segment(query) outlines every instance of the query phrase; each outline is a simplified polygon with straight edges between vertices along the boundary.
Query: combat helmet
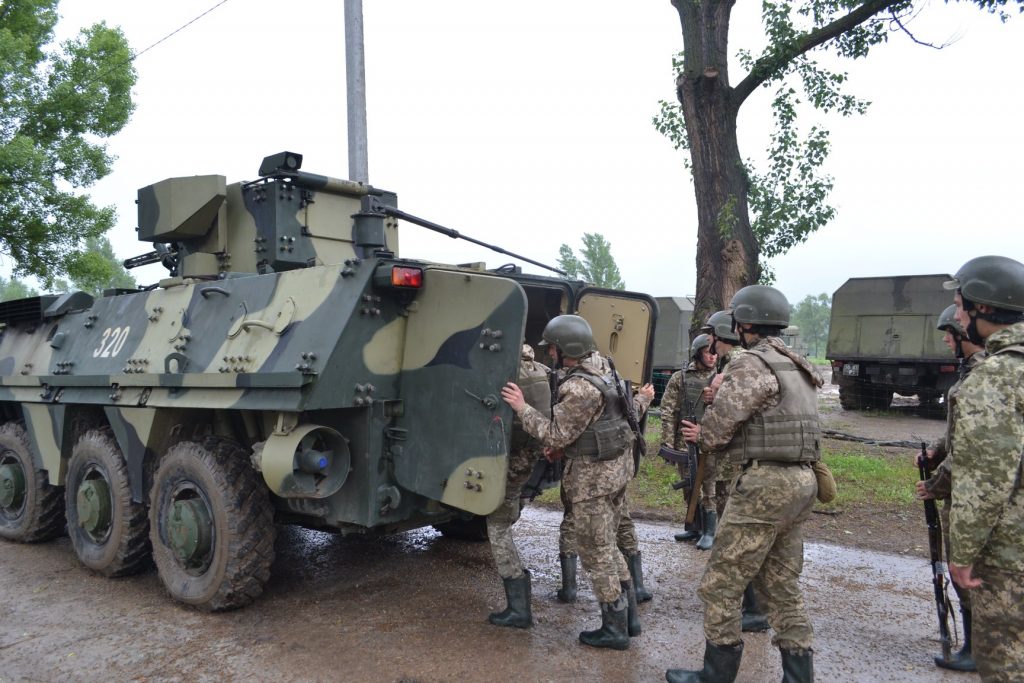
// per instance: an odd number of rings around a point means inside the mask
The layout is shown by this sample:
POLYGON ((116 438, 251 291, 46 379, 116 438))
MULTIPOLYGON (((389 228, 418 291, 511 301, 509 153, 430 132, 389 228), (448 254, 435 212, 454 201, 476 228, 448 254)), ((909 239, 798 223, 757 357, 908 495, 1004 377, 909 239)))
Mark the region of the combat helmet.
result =
POLYGON ((956 305, 952 304, 944 309, 938 318, 937 329, 940 331, 948 331, 961 337, 966 337, 966 333, 959 322, 956 318, 956 305))
POLYGON ((577 359, 597 350, 591 327, 585 319, 577 315, 560 315, 551 319, 544 328, 539 346, 555 345, 565 357, 577 359))
POLYGON ((734 296, 730 304, 734 320, 738 323, 752 324, 758 326, 784 328, 789 325, 790 317, 790 305, 785 296, 778 290, 772 287, 763 285, 750 285, 739 290, 734 296))
POLYGON ((944 288, 950 290, 958 290, 965 301, 965 308, 969 308, 966 303, 985 304, 1005 311, 1024 312, 1024 264, 1005 256, 989 255, 974 258, 965 263, 957 272, 953 279, 944 283, 944 288))
POLYGON ((730 312, 724 310, 713 313, 701 329, 713 333, 716 338, 738 346, 740 341, 738 336, 732 329, 732 316, 730 312))
POLYGON ((707 334, 700 334, 693 339, 690 346, 690 356, 691 360, 696 360, 701 349, 708 348, 711 344, 711 337, 707 334))

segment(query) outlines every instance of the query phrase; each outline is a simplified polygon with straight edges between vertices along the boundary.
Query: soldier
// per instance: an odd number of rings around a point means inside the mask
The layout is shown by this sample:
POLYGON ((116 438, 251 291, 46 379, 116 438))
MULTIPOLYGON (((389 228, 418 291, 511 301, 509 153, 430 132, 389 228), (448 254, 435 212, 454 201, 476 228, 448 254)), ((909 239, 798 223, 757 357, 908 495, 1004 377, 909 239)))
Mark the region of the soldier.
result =
MULTIPOLYGON (((699 334, 690 345, 690 361, 685 369, 675 372, 668 381, 661 402, 661 444, 678 451, 685 451, 688 447, 679 432, 680 420, 685 418, 700 422, 706 405, 703 396, 703 389, 708 386, 715 374, 716 356, 711 350, 712 338, 707 334, 699 334)), ((675 540, 680 542, 697 540, 702 536, 704 511, 711 508, 711 501, 714 495, 714 471, 705 461, 703 481, 694 483, 701 488, 702 494, 694 523, 685 523, 683 533, 673 535, 675 540)), ((682 481, 690 480, 697 474, 688 471, 687 464, 677 463, 682 481)), ((684 501, 688 507, 692 492, 683 487, 684 501)))
MULTIPOLYGON (((626 485, 634 471, 633 450, 636 438, 626 419, 628 407, 620 397, 624 383, 611 370, 606 359, 598 354, 589 323, 577 315, 560 315, 549 321, 542 336, 556 365, 566 367, 566 376, 559 386, 557 399, 550 418, 526 404, 521 389, 511 382, 502 389, 502 397, 521 419, 525 431, 539 440, 546 449, 562 450, 567 461, 561 483, 575 515, 579 555, 588 573, 600 605, 602 624, 600 629, 580 632, 579 641, 591 646, 623 650, 628 648, 631 624, 639 631, 633 587, 628 568, 616 546, 615 534, 619 523, 626 485)), ((653 395, 653 388, 648 384, 642 388, 636 402, 645 408, 653 395)))
MULTIPOLYGON (((951 483, 950 471, 953 460, 950 445, 954 423, 954 410, 960 386, 967 376, 986 356, 982 347, 971 342, 955 317, 956 305, 949 305, 939 317, 937 329, 944 331, 944 340, 960 361, 960 378, 947 392, 947 428, 944 436, 931 445, 926 452, 930 467, 938 466, 930 478, 916 483, 916 492, 919 500, 936 499, 943 500, 944 504, 940 511, 941 529, 948 562, 950 549, 949 528, 949 518, 951 483)), ((949 661, 940 656, 934 657, 937 667, 960 671, 977 671, 972 655, 972 616, 970 602, 970 592, 954 583, 954 588, 959 599, 963 628, 963 643, 960 651, 949 661)))
POLYGON ((789 323, 790 305, 783 294, 770 286, 752 285, 738 291, 731 302, 734 330, 746 352, 736 355, 725 369, 724 378, 700 425, 684 425, 684 438, 696 440, 700 447, 740 465, 742 471, 734 483, 699 590, 705 608, 704 625, 706 644, 702 671, 667 670, 668 683, 683 681, 732 682, 737 675, 743 650, 740 608, 742 592, 751 581, 766 605, 770 623, 776 633, 772 642, 781 649, 784 680, 796 683, 813 680, 812 627, 805 611, 798 581, 803 565, 802 523, 809 517, 818 488, 811 465, 820 458, 817 389, 823 382, 807 360, 784 345, 778 336, 789 323))
MULTIPOLYGON (((512 536, 512 527, 521 515, 521 489, 529 477, 536 462, 542 455, 542 446, 522 429, 521 423, 516 417, 512 428, 505 497, 501 505, 486 518, 488 537, 498 571, 503 581, 507 604, 506 610, 488 615, 491 624, 525 628, 532 626, 531 597, 531 574, 524 567, 512 536)), ((543 414, 550 415, 551 397, 548 377, 549 371, 546 366, 534 360, 534 350, 527 344, 523 344, 517 381, 528 404, 543 414)))
MULTIPOLYGON (((705 507, 704 532, 697 544, 698 549, 709 550, 714 543, 718 520, 723 515, 732 482, 740 472, 739 465, 712 453, 707 453, 707 466, 714 471, 714 506, 705 507)), ((712 348, 718 359, 717 374, 704 393, 705 403, 711 403, 724 377, 724 371, 729 362, 742 352, 739 338, 733 329, 732 314, 728 311, 718 311, 710 316, 702 328, 709 331, 713 340, 712 348)), ((743 592, 741 619, 742 632, 764 632, 770 627, 757 602, 753 586, 749 583, 743 592)))
POLYGON ((950 522, 950 574, 956 584, 971 590, 973 622, 973 656, 983 681, 1024 681, 1024 495, 1021 491, 1024 450, 1024 264, 1003 256, 984 256, 969 260, 945 286, 956 291, 957 318, 972 343, 984 344, 989 357, 975 368, 960 386, 954 411, 952 482, 950 522))

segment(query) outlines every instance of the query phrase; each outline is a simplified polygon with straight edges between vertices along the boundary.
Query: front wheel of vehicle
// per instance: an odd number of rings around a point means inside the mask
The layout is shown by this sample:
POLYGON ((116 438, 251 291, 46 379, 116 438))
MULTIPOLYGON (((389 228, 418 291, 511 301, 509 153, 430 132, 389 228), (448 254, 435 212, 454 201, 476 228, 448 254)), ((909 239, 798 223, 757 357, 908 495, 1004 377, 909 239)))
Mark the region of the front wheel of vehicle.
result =
POLYGON ((21 542, 40 542, 55 538, 63 534, 65 527, 63 488, 50 485, 43 470, 37 468, 33 460, 28 436, 21 422, 8 422, 0 427, 0 538, 21 542))

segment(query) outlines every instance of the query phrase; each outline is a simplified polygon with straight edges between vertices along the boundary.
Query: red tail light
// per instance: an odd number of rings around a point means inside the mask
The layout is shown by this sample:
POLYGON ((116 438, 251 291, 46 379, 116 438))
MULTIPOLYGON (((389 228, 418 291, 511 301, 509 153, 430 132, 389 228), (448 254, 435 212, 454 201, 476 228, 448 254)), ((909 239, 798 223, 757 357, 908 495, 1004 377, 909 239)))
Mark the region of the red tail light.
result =
POLYGON ((417 289, 422 287, 423 281, 423 271, 419 268, 399 266, 393 266, 391 273, 391 285, 396 287, 417 289))
POLYGON ((942 373, 956 372, 958 369, 958 367, 954 365, 943 365, 939 367, 939 371, 942 373))

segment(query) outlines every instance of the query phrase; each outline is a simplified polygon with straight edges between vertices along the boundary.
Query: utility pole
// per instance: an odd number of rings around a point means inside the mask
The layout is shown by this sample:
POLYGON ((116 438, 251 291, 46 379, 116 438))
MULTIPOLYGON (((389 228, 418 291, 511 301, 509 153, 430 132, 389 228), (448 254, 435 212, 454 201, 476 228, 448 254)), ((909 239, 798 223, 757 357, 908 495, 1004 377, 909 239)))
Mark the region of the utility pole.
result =
POLYGON ((365 54, 364 50, 362 0, 344 0, 347 103, 349 179, 357 182, 368 183, 368 157, 366 107, 365 54))

